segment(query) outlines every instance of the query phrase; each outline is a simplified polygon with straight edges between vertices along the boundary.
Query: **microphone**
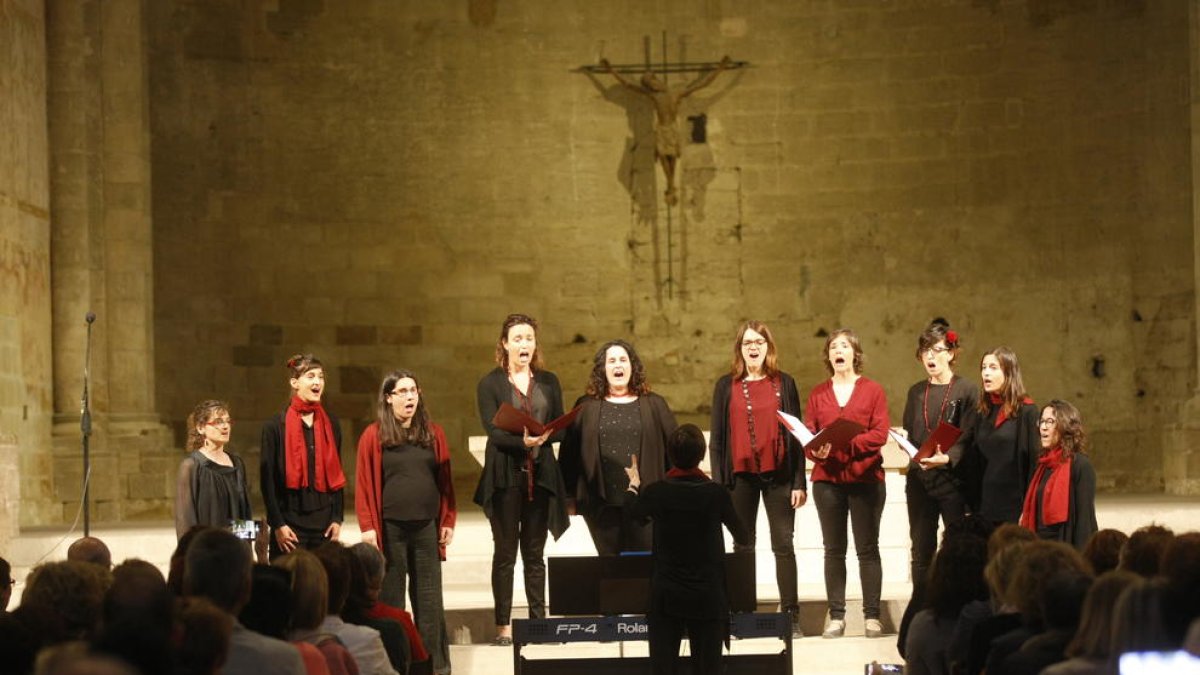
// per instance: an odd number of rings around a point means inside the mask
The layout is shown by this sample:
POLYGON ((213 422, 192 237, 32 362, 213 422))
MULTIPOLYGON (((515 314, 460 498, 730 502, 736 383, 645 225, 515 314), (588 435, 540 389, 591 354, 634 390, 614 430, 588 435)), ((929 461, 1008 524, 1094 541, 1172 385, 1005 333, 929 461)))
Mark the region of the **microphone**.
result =
POLYGON ((96 314, 90 311, 86 313, 85 318, 87 324, 92 324, 96 319, 96 314))

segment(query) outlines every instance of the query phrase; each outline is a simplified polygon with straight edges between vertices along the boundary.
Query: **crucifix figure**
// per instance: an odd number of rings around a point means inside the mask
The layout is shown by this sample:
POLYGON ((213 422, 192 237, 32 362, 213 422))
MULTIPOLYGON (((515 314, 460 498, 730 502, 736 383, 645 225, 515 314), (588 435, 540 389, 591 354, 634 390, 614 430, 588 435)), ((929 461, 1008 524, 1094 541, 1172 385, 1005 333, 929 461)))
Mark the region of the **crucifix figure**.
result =
POLYGON ((667 185, 665 196, 667 204, 674 205, 678 202, 674 180, 675 168, 682 149, 682 142, 677 124, 680 105, 682 99, 711 84, 722 71, 735 65, 728 55, 717 66, 680 89, 671 89, 651 71, 647 69, 638 82, 632 81, 613 68, 607 59, 601 59, 600 67, 615 77, 621 85, 650 99, 654 106, 656 115, 655 130, 655 146, 656 156, 664 171, 667 185))

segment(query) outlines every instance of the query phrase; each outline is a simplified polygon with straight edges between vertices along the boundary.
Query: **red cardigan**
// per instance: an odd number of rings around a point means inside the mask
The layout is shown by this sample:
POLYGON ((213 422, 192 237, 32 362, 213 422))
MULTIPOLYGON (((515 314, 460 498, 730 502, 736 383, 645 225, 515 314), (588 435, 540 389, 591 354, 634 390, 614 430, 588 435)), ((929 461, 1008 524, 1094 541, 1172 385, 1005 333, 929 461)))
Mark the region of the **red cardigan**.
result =
MULTIPOLYGON (((355 505, 360 530, 364 532, 373 530, 377 533, 377 542, 382 535, 382 449, 378 436, 378 421, 365 428, 358 442, 355 505)), ((430 429, 434 438, 434 454, 438 467, 437 485, 441 496, 439 507, 439 528, 454 528, 456 523, 456 506, 447 441, 440 425, 430 422, 430 429)), ((442 560, 446 559, 445 546, 439 546, 439 554, 442 560)))
POLYGON ((886 442, 890 423, 885 393, 879 384, 865 377, 859 377, 845 408, 839 407, 830 379, 812 388, 807 403, 803 420, 814 434, 831 424, 840 416, 865 425, 866 430, 852 439, 848 455, 832 454, 824 460, 817 459, 806 449, 806 455, 815 462, 811 477, 812 482, 849 483, 877 483, 885 481, 881 448, 886 442))

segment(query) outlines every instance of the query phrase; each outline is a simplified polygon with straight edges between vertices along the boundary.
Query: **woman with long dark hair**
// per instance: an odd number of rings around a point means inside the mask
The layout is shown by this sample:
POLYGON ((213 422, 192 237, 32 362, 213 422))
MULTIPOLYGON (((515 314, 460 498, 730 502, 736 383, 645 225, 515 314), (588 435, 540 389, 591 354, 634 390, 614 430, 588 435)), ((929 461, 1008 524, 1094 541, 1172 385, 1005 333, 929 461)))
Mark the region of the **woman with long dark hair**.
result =
POLYGON ((799 634, 797 570, 794 546, 795 511, 807 501, 805 462, 800 444, 778 421, 777 410, 800 417, 799 393, 794 378, 779 369, 777 348, 769 327, 764 322, 752 320, 741 324, 734 341, 730 373, 720 378, 714 386, 710 431, 711 467, 714 481, 730 490, 735 511, 750 534, 750 541, 747 545, 735 544, 735 550, 753 550, 755 546, 755 528, 760 500, 766 514, 775 564, 781 611, 791 614, 794 633, 799 634))
POLYGON ((344 515, 343 491, 346 481, 340 458, 341 432, 337 419, 325 410, 321 401, 325 386, 325 376, 322 363, 313 354, 297 354, 286 361, 292 393, 288 407, 265 424, 262 432, 260 477, 264 503, 272 533, 270 540, 271 560, 298 547, 312 549, 326 541, 338 539, 344 515))
POLYGON ((994 523, 1017 523, 1021 514, 1024 497, 1040 447, 1037 407, 1027 395, 1017 357, 1010 348, 1001 346, 986 352, 981 361, 981 388, 976 425, 971 449, 982 468, 978 483, 971 491, 977 494, 976 512, 994 523))
POLYGON ((230 439, 232 424, 228 404, 217 400, 205 400, 196 406, 187 419, 188 435, 187 448, 190 452, 181 462, 178 474, 175 513, 177 539, 194 526, 201 525, 229 529, 233 520, 247 521, 252 518, 244 462, 238 455, 227 452, 226 447, 230 439))
POLYGON ((847 519, 852 527, 859 564, 866 637, 882 636, 881 612, 882 569, 879 551, 879 529, 886 496, 881 449, 887 439, 889 419, 886 397, 880 385, 862 375, 864 357, 859 338, 854 331, 842 328, 834 331, 827 337, 823 351, 824 364, 831 377, 812 389, 806 407, 806 423, 813 433, 818 433, 842 418, 861 424, 865 429, 852 438, 845 447, 834 448, 829 442, 807 451, 814 464, 812 474, 813 494, 821 527, 825 554, 824 572, 830 618, 822 637, 837 638, 844 634, 847 536, 847 519))
POLYGON ((406 607, 406 587, 421 640, 431 657, 433 673, 450 673, 449 640, 444 616, 441 565, 454 533, 456 509, 448 446, 443 428, 430 419, 415 373, 398 369, 384 376, 376 401, 376 420, 362 434, 358 444, 356 510, 364 541, 382 550, 388 560, 380 598, 386 604, 401 608, 406 607))
POLYGON ((504 320, 495 350, 497 367, 482 378, 477 387, 477 400, 481 423, 487 435, 484 468, 473 500, 485 510, 493 533, 492 586, 497 630, 496 645, 511 645, 511 613, 515 560, 519 547, 523 564, 526 596, 531 619, 545 617, 545 571, 544 548, 548 531, 557 539, 569 524, 565 505, 566 489, 551 444, 562 440, 566 430, 534 436, 527 429, 520 435, 498 428, 491 422, 502 403, 508 403, 543 424, 563 415, 561 387, 555 374, 543 369, 542 355, 537 340, 537 320, 522 314, 511 314, 504 320))
POLYGON ((579 402, 582 407, 568 435, 560 454, 563 473, 569 490, 573 488, 579 511, 584 516, 598 553, 602 555, 616 555, 624 551, 650 551, 652 544, 652 526, 635 521, 624 508, 628 493, 628 477, 624 471, 636 461, 643 486, 660 480, 666 471, 666 447, 677 424, 665 399, 651 391, 642 362, 632 345, 623 340, 613 340, 602 345, 595 356, 585 395, 579 402))
POLYGON ((1082 551, 1098 530, 1095 509, 1096 478, 1094 469, 1086 453, 1088 442, 1078 410, 1067 401, 1051 400, 1042 410, 1038 426, 1041 452, 1024 500, 1020 524, 1044 539, 1063 541, 1082 551))

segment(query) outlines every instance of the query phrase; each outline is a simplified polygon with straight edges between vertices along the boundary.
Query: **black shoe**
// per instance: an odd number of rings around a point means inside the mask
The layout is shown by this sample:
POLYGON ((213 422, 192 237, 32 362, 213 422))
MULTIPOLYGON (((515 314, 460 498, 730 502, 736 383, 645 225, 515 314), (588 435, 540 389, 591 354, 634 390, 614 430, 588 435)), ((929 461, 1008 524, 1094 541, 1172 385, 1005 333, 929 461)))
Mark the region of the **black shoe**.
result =
POLYGON ((511 636, 496 636, 492 642, 492 646, 499 646, 503 647, 510 646, 514 643, 511 636))

